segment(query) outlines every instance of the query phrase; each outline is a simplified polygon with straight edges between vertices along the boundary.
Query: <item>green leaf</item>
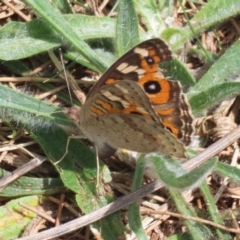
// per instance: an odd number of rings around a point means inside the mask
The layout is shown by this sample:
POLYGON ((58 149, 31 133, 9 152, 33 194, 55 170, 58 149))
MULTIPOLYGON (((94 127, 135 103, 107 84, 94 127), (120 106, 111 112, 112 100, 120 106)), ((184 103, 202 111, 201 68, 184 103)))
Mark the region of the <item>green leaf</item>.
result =
MULTIPOLYGON (((204 110, 209 107, 216 104, 221 100, 225 99, 229 96, 234 96, 234 94, 238 94, 240 90, 240 83, 238 82, 231 82, 227 83, 223 83, 212 87, 204 91, 202 91, 196 95, 189 97, 189 102, 192 108, 194 114, 204 110)), ((188 96, 193 94, 191 94, 193 90, 192 90, 190 94, 188 96)))
MULTIPOLYGON (((128 212, 128 220, 130 228, 132 229, 138 238, 138 239, 147 240, 148 238, 142 225, 141 220, 140 208, 138 203, 132 203, 134 204, 130 204, 128 212)), ((131 190, 134 191, 138 189, 142 186, 143 176, 144 176, 145 164, 146 163, 144 157, 146 157, 142 154, 138 157, 137 162, 134 177, 132 186, 131 190)))
POLYGON ((191 90, 190 97, 196 95, 202 91, 207 90, 212 87, 216 85, 218 85, 224 82, 231 81, 238 77, 240 73, 239 70, 240 55, 238 54, 240 50, 240 40, 237 40, 221 57, 221 58, 216 61, 208 71, 191 90))
POLYGON ((102 239, 106 240, 121 239, 125 239, 125 238, 127 234, 127 230, 122 223, 122 221, 120 213, 116 212, 116 213, 110 215, 92 224, 94 228, 97 228, 101 233, 102 239))
MULTIPOLYGON (((64 186, 62 182, 59 178, 40 178, 26 177, 22 176, 13 182, 9 184, 3 189, 0 192, 0 196, 3 197, 16 197, 20 196, 39 195, 43 195, 61 193, 66 192, 67 190, 64 186)), ((9 173, 2 169, 0 169, 0 178, 8 174, 9 173)))
POLYGON ((131 189, 131 191, 134 191, 138 189, 142 186, 142 183, 144 175, 145 166, 146 162, 145 159, 145 155, 141 154, 139 154, 136 165, 134 177, 131 189))
POLYGON ((137 239, 146 240, 148 239, 148 237, 142 225, 140 212, 140 208, 138 203, 132 203, 129 207, 128 211, 128 215, 129 225, 131 229, 135 234, 137 237, 137 239))
POLYGON ((240 13, 240 2, 237 0, 231 0, 227 1, 221 0, 217 0, 219 1, 209 1, 205 6, 201 8, 201 10, 197 12, 191 20, 192 27, 198 32, 202 31, 203 29, 207 29, 212 26, 224 21, 224 20, 229 18, 240 13))
POLYGON ((35 20, 27 23, 11 22, 4 25, 0 30, 0 48, 6 51, 0 51, 0 60, 14 60, 27 57, 38 53, 44 51, 51 49, 60 45, 62 41, 60 39, 49 26, 42 21, 38 20, 35 20))
MULTIPOLYGON (((192 220, 186 220, 184 221, 188 229, 188 231, 192 238, 191 237, 192 240, 207 239, 211 239, 213 235, 207 227, 203 224, 199 222, 196 222, 192 220)), ((178 210, 182 215, 187 216, 197 217, 196 213, 192 207, 188 204, 187 204, 182 195, 178 190, 172 189, 170 187, 169 192, 178 210)))
POLYGON ((178 29, 172 30, 174 29, 169 28, 164 31, 162 35, 165 40, 172 44, 172 49, 175 50, 181 48, 184 43, 191 38, 196 36, 199 32, 206 31, 206 29, 240 13, 240 2, 237 0, 228 0, 230 1, 220 0, 216 1, 208 1, 205 5, 198 13, 194 15, 190 22, 192 29, 194 29, 194 33, 191 29, 188 24, 185 28, 178 29))
POLYGON ((22 93, 11 89, 5 86, 0 84, 0 94, 1 98, 0 105, 0 112, 2 117, 6 117, 21 123, 21 124, 26 125, 31 128, 35 128, 48 129, 53 128, 56 123, 66 126, 72 127, 76 127, 74 123, 73 123, 62 113, 62 109, 52 105, 44 103, 44 102, 22 93))
POLYGON ((148 35, 150 35, 152 37, 159 37, 161 33, 166 27, 165 23, 163 21, 161 14, 161 12, 162 14, 164 9, 168 8, 166 5, 168 5, 170 1, 161 1, 162 6, 163 5, 165 4, 164 8, 163 6, 160 12, 159 10, 155 0, 151 0, 145 1, 138 0, 134 0, 134 2, 137 8, 140 12, 142 17, 143 22, 145 23, 148 30, 148 35))
POLYGON ((236 167, 231 166, 227 164, 219 162, 218 161, 214 170, 215 170, 215 171, 223 176, 227 177, 231 179, 233 179, 239 182, 240 182, 240 169, 236 167))
POLYGON ((53 0, 51 1, 54 6, 64 14, 68 14, 73 13, 73 11, 71 7, 69 2, 66 0, 53 0))
MULTIPOLYGON (((92 47, 97 55, 104 61, 105 65, 106 65, 109 67, 117 60, 115 55, 111 52, 103 47, 97 47, 95 48, 94 46, 92 47)), ((95 71, 99 71, 96 68, 87 61, 86 60, 83 56, 79 55, 79 53, 73 49, 68 49, 66 53, 64 53, 64 55, 65 57, 81 64, 95 71)))
MULTIPOLYGON (((224 225, 224 222, 217 208, 216 204, 209 188, 209 187, 206 182, 203 182, 201 185, 200 189, 203 195, 206 204, 205 204, 211 217, 212 221, 219 224, 224 225)), ((221 230, 216 228, 216 232, 215 237, 219 238, 217 239, 231 240, 231 238, 228 232, 221 230)))
POLYGON ((72 14, 70 15, 63 15, 63 17, 71 26, 78 36, 82 39, 89 39, 110 38, 114 38, 116 35, 116 19, 105 17, 98 17, 86 15, 81 15, 77 14, 73 15, 72 14))
POLYGON ((29 224, 31 220, 37 216, 36 213, 33 212, 19 205, 19 203, 23 203, 28 206, 33 208, 37 208, 39 206, 40 202, 40 201, 39 197, 35 196, 30 196, 28 197, 24 197, 16 199, 9 201, 6 205, 2 205, 0 208, 0 239, 8 240, 18 238, 27 225, 29 224))
POLYGON ((157 153, 152 153, 145 156, 149 159, 147 160, 153 164, 153 170, 157 175, 157 176, 166 186, 178 189, 184 189, 192 187, 195 187, 200 184, 200 183, 209 173, 212 170, 216 163, 217 159, 215 158, 209 160, 205 163, 189 172, 182 167, 180 162, 168 156, 168 157, 161 155, 162 156, 155 154, 157 153))
POLYGON ((25 0, 25 1, 29 6, 33 8, 33 10, 41 16, 46 22, 48 24, 57 32, 65 38, 92 64, 101 72, 105 71, 107 67, 103 63, 87 44, 81 39, 71 26, 55 8, 51 5, 49 1, 45 0, 40 1, 30 0, 25 0))
POLYGON ((161 68, 163 68, 167 70, 168 71, 164 72, 164 76, 167 77, 172 80, 177 80, 181 82, 182 86, 184 86, 184 88, 188 88, 193 86, 195 84, 195 80, 186 67, 183 63, 176 58, 174 58, 174 59, 170 61, 164 62, 160 64, 161 68))
POLYGON ((134 5, 132 0, 122 0, 120 1, 119 2, 119 8, 117 21, 116 38, 116 48, 117 56, 120 57, 130 49, 139 43, 138 19, 136 12, 134 8, 134 5))
MULTIPOLYGON (((48 25, 43 20, 35 19, 28 23, 10 22, 0 29, 0 48, 7 50, 0 52, 0 59, 6 60, 19 59, 28 57, 51 49, 62 45, 66 45, 66 41, 48 25)), ((65 15, 64 19, 69 22, 74 30, 82 39, 103 38, 115 37, 115 33, 116 23, 115 19, 108 18, 104 17, 100 18, 83 15, 65 15)), ((100 71, 90 63, 75 49, 65 46, 67 52, 63 55, 96 71, 100 71)), ((116 59, 109 56, 109 52, 104 51, 104 58, 101 53, 95 48, 95 53, 103 60, 106 66, 109 66, 116 59)))
POLYGON ((166 239, 168 240, 192 240, 192 239, 191 235, 187 232, 183 232, 185 233, 176 234, 171 236, 166 239))
MULTIPOLYGON (((25 58, 60 46, 61 45, 66 45, 66 41, 62 37, 62 36, 52 29, 51 26, 41 19, 35 19, 31 21, 26 23, 14 22, 10 22, 4 25, 0 30, 0 48, 6 51, 0 51, 0 59, 5 60, 13 60, 25 58)), ((66 15, 62 17, 70 24, 72 28, 79 38, 83 39, 104 38, 115 37, 116 20, 111 18, 103 17, 99 18, 90 16, 82 15, 66 15)), ((79 51, 73 50, 79 55, 79 51)))

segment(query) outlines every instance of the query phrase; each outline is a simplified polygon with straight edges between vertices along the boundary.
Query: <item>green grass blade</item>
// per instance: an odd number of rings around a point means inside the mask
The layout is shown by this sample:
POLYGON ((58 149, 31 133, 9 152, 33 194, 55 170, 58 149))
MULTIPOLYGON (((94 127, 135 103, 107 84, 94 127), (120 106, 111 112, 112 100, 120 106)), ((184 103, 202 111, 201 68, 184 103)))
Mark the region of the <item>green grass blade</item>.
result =
MULTIPOLYGON (((0 195, 2 197, 15 197, 15 198, 19 196, 40 195, 54 194, 61 193, 67 191, 62 182, 59 178, 39 178, 27 177, 23 176, 19 178, 18 179, 18 180, 13 182, 9 184, 3 189, 1 190, 0 195)), ((0 169, 0 178, 5 176, 5 175, 9 174, 8 172, 2 169, 0 169)))
MULTIPOLYGON (((209 186, 205 183, 207 182, 203 182, 200 187, 200 189, 202 193, 206 203, 206 205, 210 214, 212 221, 219 224, 224 225, 224 223, 220 215, 213 197, 210 191, 209 186)), ((231 239, 230 235, 226 232, 218 229, 216 229, 216 236, 218 239, 231 240, 231 239)))
POLYGON ((213 1, 208 1, 202 9, 192 18, 190 22, 191 26, 194 30, 193 33, 189 26, 187 26, 184 28, 180 29, 168 28, 162 33, 162 37, 166 40, 172 44, 172 49, 175 50, 181 48, 184 43, 188 40, 193 37, 197 34, 203 31, 206 31, 206 29, 240 13, 240 4, 239 0, 228 0, 230 1, 221 0, 213 1))
POLYGON ((19 203, 20 202, 28 206, 33 208, 37 208, 40 204, 40 198, 36 196, 30 196, 28 197, 24 197, 15 199, 10 201, 5 205, 1 205, 0 210, 0 238, 5 240, 16 239, 19 237, 30 222, 32 220, 38 215, 28 210, 24 207, 20 206, 19 203))
POLYGON ((60 11, 62 12, 60 13, 67 14, 72 14, 73 12, 72 7, 70 5, 69 1, 65 0, 52 0, 52 4, 60 11))
POLYGON ((26 3, 37 13, 56 31, 71 43, 83 56, 101 72, 104 72, 107 68, 98 57, 92 50, 75 32, 72 28, 71 26, 55 8, 51 5, 49 1, 45 0, 40 1, 30 0, 25 0, 26 3))
MULTIPOLYGON (((204 91, 202 91, 196 95, 188 97, 189 99, 189 102, 192 108, 193 112, 194 113, 196 113, 206 110, 207 108, 216 104, 220 101, 227 98, 227 97, 232 96, 239 94, 240 88, 240 83, 238 82, 230 82, 226 83, 223 83, 212 87, 204 91)), ((192 94, 193 90, 192 89, 190 93, 188 96, 192 94)))
MULTIPOLYGON (((200 223, 190 220, 185 220, 185 223, 188 228, 188 232, 189 232, 192 238, 192 240, 207 239, 211 239, 212 235, 213 236, 210 231, 204 224, 200 223)), ((179 191, 171 189, 169 189, 169 192, 178 210, 182 215, 187 216, 197 217, 196 213, 195 212, 185 201, 182 195, 179 191)))
POLYGON ((209 70, 199 81, 192 89, 191 94, 191 96, 196 94, 204 90, 206 90, 214 86, 222 83, 227 81, 231 81, 233 80, 240 75, 239 69, 240 55, 239 57, 240 47, 240 40, 237 40, 221 57, 221 58, 216 61, 209 70))
MULTIPOLYGON (((150 35, 152 37, 159 37, 161 33, 166 27, 166 25, 163 20, 161 14, 164 9, 168 7, 164 6, 160 13, 157 5, 156 2, 157 1, 152 0, 144 1, 138 0, 134 0, 134 2, 137 8, 140 12, 143 19, 144 24, 145 23, 148 30, 148 35, 150 35)), ((165 5, 169 4, 170 1, 164 1, 165 5)), ((163 2, 162 0, 161 3, 163 2)))
POLYGON ((0 48, 6 51, 0 51, 0 59, 8 61, 9 60, 15 60, 28 57, 41 52, 46 51, 55 47, 60 46, 62 41, 60 39, 52 30, 50 27, 41 20, 34 20, 28 23, 10 22, 0 29, 0 48))
POLYGON ((117 56, 120 57, 130 49, 139 43, 138 19, 134 6, 133 1, 131 0, 120 0, 119 3, 119 8, 117 21, 116 38, 116 48, 117 56))
MULTIPOLYGON (((16 22, 10 22, 4 25, 0 30, 0 48, 6 51, 0 51, 0 59, 8 61, 9 60, 13 60, 25 58, 60 46, 61 45, 66 45, 66 41, 63 40, 63 38, 41 19, 35 19, 31 21, 26 23, 16 22)), ((63 18, 69 23, 76 34, 82 39, 113 38, 115 37, 116 20, 109 18, 105 17, 99 18, 91 16, 81 15, 64 15, 63 18)), ((82 57, 86 62, 87 60, 83 56, 79 56, 79 52, 72 48, 69 50, 69 46, 66 46, 67 51, 73 51, 77 55, 73 58, 82 57)), ((92 64, 88 63, 91 68, 92 64)))
MULTIPOLYGON (((127 230, 125 227, 122 223, 122 221, 120 213, 116 212, 116 213, 110 215, 92 224, 93 227, 98 230, 101 234, 102 239, 106 240, 121 239, 125 239, 125 237, 127 234, 127 230)), ((82 201, 82 200, 83 199, 79 200, 82 201)))
POLYGON ((130 205, 128 211, 128 215, 129 225, 130 227, 137 237, 137 239, 142 240, 147 240, 148 238, 148 237, 142 225, 140 212, 140 208, 138 203, 134 203, 130 205))
POLYGON ((240 182, 240 169, 236 167, 234 167, 224 163, 218 162, 216 165, 214 170, 218 173, 222 175, 223 176, 227 177, 231 179, 235 179, 233 180, 240 182))
POLYGON ((176 58, 173 59, 173 60, 161 63, 161 65, 160 63, 161 68, 168 70, 165 72, 164 71, 164 76, 169 78, 171 80, 179 80, 184 88, 188 88, 194 86, 195 82, 195 80, 194 78, 184 64, 176 58))
MULTIPOLYGON (((143 240, 147 240, 148 238, 143 228, 141 221, 140 208, 138 203, 134 203, 129 206, 128 215, 128 219, 130 228, 132 229, 138 238, 139 239, 143 240)), ((142 185, 143 178, 144 174, 145 166, 145 162, 144 155, 140 155, 140 156, 137 161, 134 177, 132 186, 131 190, 134 191, 140 188, 142 185)))
POLYGON ((150 161, 153 165, 154 166, 152 172, 153 170, 157 176, 166 186, 178 189, 185 189, 194 187, 198 186, 203 179, 208 175, 215 165, 217 160, 216 158, 209 160, 205 163, 189 172, 183 168, 180 162, 170 157, 162 156, 155 154, 151 154, 147 155, 148 161, 150 161))

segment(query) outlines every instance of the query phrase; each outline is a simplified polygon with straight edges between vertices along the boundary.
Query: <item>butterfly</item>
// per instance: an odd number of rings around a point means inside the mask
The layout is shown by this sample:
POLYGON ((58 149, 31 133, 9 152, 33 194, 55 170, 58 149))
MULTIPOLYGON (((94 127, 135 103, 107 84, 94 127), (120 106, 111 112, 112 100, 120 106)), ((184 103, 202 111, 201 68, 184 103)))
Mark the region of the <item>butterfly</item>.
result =
POLYGON ((190 143, 193 132, 193 119, 190 107, 186 97, 179 82, 165 79, 159 67, 160 62, 172 60, 172 53, 166 43, 160 39, 156 38, 142 42, 130 50, 117 60, 102 76, 89 92, 87 99, 80 112, 80 129, 87 138, 94 143, 98 150, 99 156, 104 158, 110 156, 119 148, 121 148, 143 153, 158 152, 178 158, 185 158, 186 146, 190 143))

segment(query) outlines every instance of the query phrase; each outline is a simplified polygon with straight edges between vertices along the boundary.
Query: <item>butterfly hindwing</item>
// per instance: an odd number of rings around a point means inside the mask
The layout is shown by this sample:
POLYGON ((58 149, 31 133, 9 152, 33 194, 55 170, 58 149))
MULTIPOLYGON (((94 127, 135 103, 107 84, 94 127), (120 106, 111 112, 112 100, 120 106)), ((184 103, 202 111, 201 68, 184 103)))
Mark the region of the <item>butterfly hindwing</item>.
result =
POLYGON ((107 144, 112 148, 122 148, 145 153, 157 151, 167 154, 171 153, 180 158, 184 158, 185 147, 171 132, 166 129, 155 112, 147 96, 136 82, 126 80, 113 83, 113 84, 104 86, 97 92, 89 98, 87 103, 82 109, 82 113, 81 126, 85 126, 82 130, 87 137, 97 145, 100 152, 103 147, 103 144, 107 144), (88 133, 94 132, 94 136, 88 133))

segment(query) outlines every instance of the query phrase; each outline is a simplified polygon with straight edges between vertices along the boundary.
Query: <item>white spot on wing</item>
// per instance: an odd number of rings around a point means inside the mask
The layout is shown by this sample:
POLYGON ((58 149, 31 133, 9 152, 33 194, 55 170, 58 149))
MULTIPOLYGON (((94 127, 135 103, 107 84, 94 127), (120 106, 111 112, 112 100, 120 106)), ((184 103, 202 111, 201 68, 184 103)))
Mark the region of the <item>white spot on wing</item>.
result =
POLYGON ((129 93, 127 89, 123 87, 118 84, 115 84, 116 87, 121 90, 121 92, 125 93, 123 94, 128 94, 129 93))
MULTIPOLYGON (((111 92, 107 91, 101 91, 102 94, 111 101, 115 101, 119 102, 126 108, 130 106, 130 104, 128 102, 117 96, 112 94, 111 92)), ((119 87, 117 84, 116 87, 119 87)))
POLYGON ((142 75, 145 74, 145 70, 140 68, 138 69, 135 70, 135 71, 138 75, 142 75))
POLYGON ((126 63, 122 63, 117 69, 118 70, 124 74, 127 74, 131 72, 135 72, 139 75, 141 75, 145 74, 145 70, 140 68, 137 67, 139 66, 129 65, 129 67, 126 63))
MULTIPOLYGON (((107 112, 108 114, 108 111, 100 105, 95 103, 94 102, 93 106, 101 111, 106 114, 107 112)), ((100 116, 98 114, 91 111, 91 114, 95 116, 100 116)))
POLYGON ((138 70, 138 66, 130 65, 124 69, 121 70, 122 73, 127 74, 131 72, 134 72, 137 68, 138 70))
POLYGON ((156 90, 156 84, 153 83, 148 85, 148 89, 153 91, 156 90))
POLYGON ((144 113, 148 114, 149 112, 145 110, 145 109, 141 107, 137 107, 137 110, 143 113, 144 113))
POLYGON ((117 70, 123 72, 121 71, 129 65, 126 63, 121 63, 117 68, 117 70))
POLYGON ((136 47, 134 50, 134 52, 139 54, 145 57, 149 56, 148 55, 148 51, 146 49, 142 48, 140 48, 136 47))

